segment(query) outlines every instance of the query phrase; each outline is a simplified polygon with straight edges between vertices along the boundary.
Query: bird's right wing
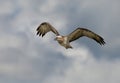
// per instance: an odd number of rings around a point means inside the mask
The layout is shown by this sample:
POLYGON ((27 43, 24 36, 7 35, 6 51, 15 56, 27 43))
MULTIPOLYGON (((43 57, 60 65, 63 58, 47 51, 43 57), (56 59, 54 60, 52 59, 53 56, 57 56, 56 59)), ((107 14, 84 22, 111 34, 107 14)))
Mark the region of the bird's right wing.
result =
POLYGON ((51 31, 58 36, 59 34, 59 33, 53 26, 46 22, 42 22, 44 23, 41 23, 39 27, 36 29, 37 33, 37 35, 42 36, 43 37, 47 32, 51 31))
POLYGON ((105 43, 103 38, 95 33, 87 29, 83 28, 77 28, 77 29, 73 31, 73 32, 68 35, 68 39, 70 43, 71 42, 83 36, 85 36, 94 40, 101 45, 103 44, 104 46, 105 43))

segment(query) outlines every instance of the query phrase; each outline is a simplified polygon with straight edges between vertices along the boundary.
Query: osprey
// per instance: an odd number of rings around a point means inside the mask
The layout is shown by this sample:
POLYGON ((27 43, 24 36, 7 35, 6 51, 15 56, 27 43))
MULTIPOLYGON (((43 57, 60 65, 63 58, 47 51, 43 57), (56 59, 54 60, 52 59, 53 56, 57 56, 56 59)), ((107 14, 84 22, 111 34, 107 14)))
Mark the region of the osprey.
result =
POLYGON ((43 37, 46 33, 52 31, 56 36, 55 40, 58 41, 58 42, 60 45, 65 47, 66 49, 71 48, 73 47, 70 45, 70 42, 72 42, 77 39, 81 37, 85 36, 94 40, 101 45, 104 45, 105 43, 103 38, 95 33, 87 29, 83 28, 78 28, 71 33, 65 36, 60 35, 58 31, 49 23, 47 22, 43 22, 43 24, 42 22, 36 30, 37 31, 37 35, 38 35, 43 37))

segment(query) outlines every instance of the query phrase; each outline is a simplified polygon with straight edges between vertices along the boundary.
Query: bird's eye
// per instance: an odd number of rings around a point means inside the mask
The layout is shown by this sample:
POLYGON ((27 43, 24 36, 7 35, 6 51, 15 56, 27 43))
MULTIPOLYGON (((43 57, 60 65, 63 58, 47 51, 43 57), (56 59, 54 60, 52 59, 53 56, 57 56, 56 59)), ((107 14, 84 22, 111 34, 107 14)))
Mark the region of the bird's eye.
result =
POLYGON ((40 25, 45 25, 46 23, 45 22, 40 25))
POLYGON ((43 25, 44 25, 44 23, 40 24, 43 25))

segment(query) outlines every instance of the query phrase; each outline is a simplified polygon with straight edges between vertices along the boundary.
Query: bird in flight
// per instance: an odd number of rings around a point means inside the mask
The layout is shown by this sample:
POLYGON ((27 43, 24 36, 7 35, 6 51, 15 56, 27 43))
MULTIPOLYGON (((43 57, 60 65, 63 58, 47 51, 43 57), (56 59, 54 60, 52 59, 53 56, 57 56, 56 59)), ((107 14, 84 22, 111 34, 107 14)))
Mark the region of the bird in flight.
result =
POLYGON ((105 43, 104 39, 102 37, 95 33, 87 29, 83 28, 78 28, 69 34, 65 36, 60 35, 58 31, 49 23, 48 22, 44 22, 40 24, 36 30, 37 31, 37 35, 42 36, 43 37, 46 33, 51 31, 52 32, 56 35, 56 38, 53 40, 56 40, 59 44, 67 49, 70 48, 74 48, 69 44, 75 40, 79 39, 81 37, 85 36, 94 40, 101 45, 104 45, 105 43))

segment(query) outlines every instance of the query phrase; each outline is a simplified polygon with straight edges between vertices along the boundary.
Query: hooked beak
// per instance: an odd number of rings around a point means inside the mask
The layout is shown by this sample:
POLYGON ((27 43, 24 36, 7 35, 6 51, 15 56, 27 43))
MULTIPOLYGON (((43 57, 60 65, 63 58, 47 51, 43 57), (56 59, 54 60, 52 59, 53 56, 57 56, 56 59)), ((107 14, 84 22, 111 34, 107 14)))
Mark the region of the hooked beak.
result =
POLYGON ((55 42, 57 39, 58 38, 54 38, 55 42))

